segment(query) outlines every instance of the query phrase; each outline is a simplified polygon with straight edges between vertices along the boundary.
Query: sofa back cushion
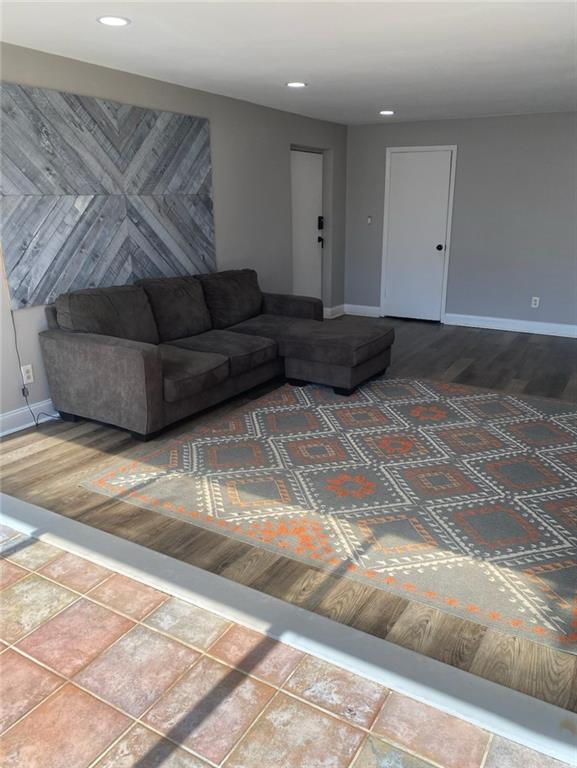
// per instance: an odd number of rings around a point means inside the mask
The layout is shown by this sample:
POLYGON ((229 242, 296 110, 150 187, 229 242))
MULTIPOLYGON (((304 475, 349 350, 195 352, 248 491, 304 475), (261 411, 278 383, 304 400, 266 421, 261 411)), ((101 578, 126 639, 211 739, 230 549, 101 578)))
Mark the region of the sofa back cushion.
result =
POLYGON ((139 281, 138 285, 142 286, 148 296, 153 311, 161 341, 166 342, 199 334, 211 329, 212 325, 209 311, 205 301, 203 289, 197 278, 192 276, 169 278, 153 278, 139 281))
POLYGON ((201 275, 199 277, 212 320, 212 324, 215 329, 222 329, 241 322, 255 316, 261 312, 263 298, 259 286, 256 272, 251 269, 241 269, 201 275))
POLYGON ((100 334, 149 343, 159 344, 159 337, 153 313, 146 293, 141 287, 132 285, 104 288, 86 289, 60 295, 56 301, 57 322, 60 328, 70 331, 100 334))

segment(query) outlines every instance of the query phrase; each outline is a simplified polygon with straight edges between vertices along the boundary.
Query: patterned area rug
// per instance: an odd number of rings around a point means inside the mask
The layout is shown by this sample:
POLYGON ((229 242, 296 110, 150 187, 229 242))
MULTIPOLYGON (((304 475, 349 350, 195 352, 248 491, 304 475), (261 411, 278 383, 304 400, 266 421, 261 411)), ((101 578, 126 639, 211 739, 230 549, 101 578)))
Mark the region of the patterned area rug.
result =
POLYGON ((556 401, 509 395, 457 385, 414 380, 380 379, 368 383, 349 398, 336 395, 330 389, 311 385, 303 388, 284 387, 219 421, 149 447, 145 446, 83 483, 85 487, 314 565, 501 630, 577 653, 577 407, 556 401))

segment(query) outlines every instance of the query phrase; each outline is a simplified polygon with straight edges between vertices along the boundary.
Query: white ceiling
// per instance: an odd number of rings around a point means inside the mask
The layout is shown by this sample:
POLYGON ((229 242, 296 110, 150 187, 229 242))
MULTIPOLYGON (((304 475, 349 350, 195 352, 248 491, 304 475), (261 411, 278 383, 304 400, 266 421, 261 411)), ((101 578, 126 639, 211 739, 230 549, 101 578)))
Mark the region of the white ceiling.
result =
POLYGON ((2 7, 2 39, 8 42, 310 116, 350 124, 573 110, 576 106, 576 4, 549 2, 401 2, 393 3, 269 2, 265 3, 103 2, 5 2, 2 7), (122 29, 104 27, 94 20, 105 13, 130 17, 133 23, 122 29), (310 86, 297 92, 283 86, 287 80, 305 80, 310 86), (395 118, 380 118, 377 113, 382 107, 396 110, 395 118))

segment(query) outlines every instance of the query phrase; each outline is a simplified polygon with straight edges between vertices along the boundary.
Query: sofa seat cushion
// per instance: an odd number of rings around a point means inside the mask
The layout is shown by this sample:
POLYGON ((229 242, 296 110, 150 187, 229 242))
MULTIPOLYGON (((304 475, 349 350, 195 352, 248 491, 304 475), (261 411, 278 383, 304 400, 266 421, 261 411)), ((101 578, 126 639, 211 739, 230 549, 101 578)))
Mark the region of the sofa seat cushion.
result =
POLYGON ((56 300, 57 323, 61 329, 76 332, 99 334, 155 344, 159 344, 159 336, 154 316, 147 295, 141 286, 127 285, 104 288, 85 289, 60 295, 56 300))
POLYGON ((308 320, 296 320, 284 335, 279 344, 280 354, 287 358, 293 358, 335 365, 356 366, 376 356, 391 346, 394 340, 394 329, 384 323, 383 320, 364 317, 343 317, 318 323, 308 320))
POLYGON ((204 298, 204 292, 198 279, 194 275, 168 278, 151 278, 139 281, 138 285, 142 286, 148 297, 153 311, 161 341, 169 341, 190 336, 204 332, 212 327, 210 314, 204 298))
POLYGON ((160 344, 159 348, 162 362, 162 368, 164 400, 168 402, 174 402, 185 399, 202 391, 207 390, 221 382, 229 376, 229 362, 227 357, 219 354, 181 349, 167 344, 160 344))
POLYGON ((239 270, 230 270, 214 273, 199 275, 199 279, 202 285, 214 328, 223 329, 253 317, 261 312, 263 297, 259 286, 256 272, 251 269, 243 269, 239 270))
MULTIPOLYGON (((232 326, 228 330, 232 332, 259 336, 272 339, 278 342, 282 341, 288 334, 289 330, 298 320, 298 318, 280 315, 266 314, 260 314, 250 319, 232 326)), ((322 321, 311 321, 306 322, 317 323, 320 325, 322 321)))
POLYGON ((277 355, 277 344, 274 340, 257 336, 251 336, 224 330, 212 330, 195 336, 170 342, 176 347, 204 352, 215 352, 229 358, 231 375, 237 375, 275 359, 277 355))

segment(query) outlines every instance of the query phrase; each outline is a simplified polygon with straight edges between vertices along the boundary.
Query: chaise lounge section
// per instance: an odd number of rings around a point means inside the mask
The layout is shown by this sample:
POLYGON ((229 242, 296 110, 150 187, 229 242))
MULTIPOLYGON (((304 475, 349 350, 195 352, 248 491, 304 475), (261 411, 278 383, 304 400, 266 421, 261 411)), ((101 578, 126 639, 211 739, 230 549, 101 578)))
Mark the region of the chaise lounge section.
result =
POLYGON ((323 321, 323 305, 319 299, 260 292, 256 271, 245 269, 194 276, 145 279, 134 285, 82 290, 61 295, 47 310, 48 329, 39 336, 54 406, 64 419, 87 418, 124 428, 140 439, 148 439, 167 426, 280 375, 325 384, 349 391, 364 379, 387 368, 394 333, 381 323, 364 318, 342 318, 338 321, 323 321))

